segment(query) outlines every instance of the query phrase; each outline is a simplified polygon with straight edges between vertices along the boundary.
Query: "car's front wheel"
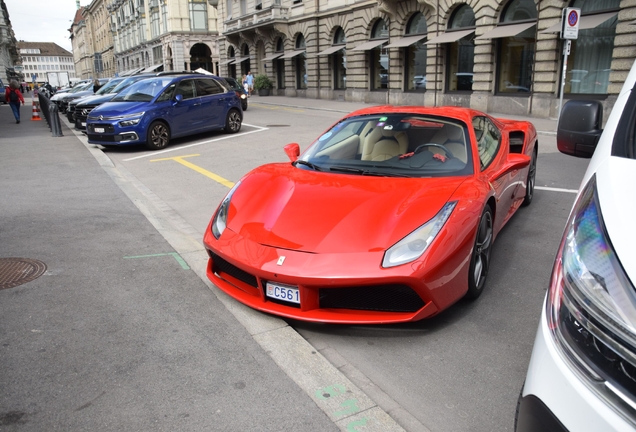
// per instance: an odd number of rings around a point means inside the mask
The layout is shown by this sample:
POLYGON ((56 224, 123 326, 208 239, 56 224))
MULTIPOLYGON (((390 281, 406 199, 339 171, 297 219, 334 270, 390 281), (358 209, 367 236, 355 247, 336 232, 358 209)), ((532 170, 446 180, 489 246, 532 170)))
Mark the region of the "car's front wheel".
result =
POLYGON ((489 267, 491 250, 493 241, 493 214, 489 205, 486 205, 480 219, 471 258, 468 280, 468 289, 466 297, 470 299, 475 299, 480 296, 483 291, 489 267))
POLYGON ((227 115, 225 127, 225 132, 230 133, 237 133, 241 129, 242 121, 240 112, 236 109, 231 109, 227 115))
POLYGON ((245 111, 248 109, 248 104, 247 99, 243 99, 242 102, 242 110, 245 111))
POLYGON ((150 126, 148 131, 146 143, 146 147, 153 150, 157 150, 162 149, 168 146, 170 139, 170 134, 167 126, 163 122, 159 121, 154 121, 150 126))

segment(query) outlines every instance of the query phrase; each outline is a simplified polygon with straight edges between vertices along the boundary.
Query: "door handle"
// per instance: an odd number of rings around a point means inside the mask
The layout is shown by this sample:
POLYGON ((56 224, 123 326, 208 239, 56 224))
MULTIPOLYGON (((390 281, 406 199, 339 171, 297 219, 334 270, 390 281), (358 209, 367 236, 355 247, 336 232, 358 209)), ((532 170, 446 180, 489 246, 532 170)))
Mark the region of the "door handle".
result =
POLYGON ((198 106, 202 104, 200 103, 197 103, 193 104, 193 106, 198 106))

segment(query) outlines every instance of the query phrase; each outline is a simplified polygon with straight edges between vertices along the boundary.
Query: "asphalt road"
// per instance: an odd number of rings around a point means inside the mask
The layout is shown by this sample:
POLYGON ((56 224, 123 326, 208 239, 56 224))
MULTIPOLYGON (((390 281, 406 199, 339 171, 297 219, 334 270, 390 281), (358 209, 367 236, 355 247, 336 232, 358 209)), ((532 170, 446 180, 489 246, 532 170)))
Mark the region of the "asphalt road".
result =
MULTIPOLYGON (((519 210, 495 241, 487 288, 477 302, 462 301, 433 319, 406 325, 378 326, 342 326, 289 323, 309 342, 408 431, 512 431, 516 400, 523 382, 553 261, 562 230, 588 161, 562 155, 556 149, 555 137, 549 133, 540 135, 536 193, 532 206, 519 210)), ((321 100, 305 104, 313 107, 297 106, 292 98, 271 100, 252 96, 241 133, 231 136, 220 133, 212 133, 176 140, 163 152, 150 152, 141 147, 103 151, 117 166, 128 171, 202 235, 215 208, 228 190, 227 182, 235 182, 251 169, 263 163, 287 161, 282 146, 297 141, 303 150, 345 112, 361 105, 331 102, 321 108, 321 100)))

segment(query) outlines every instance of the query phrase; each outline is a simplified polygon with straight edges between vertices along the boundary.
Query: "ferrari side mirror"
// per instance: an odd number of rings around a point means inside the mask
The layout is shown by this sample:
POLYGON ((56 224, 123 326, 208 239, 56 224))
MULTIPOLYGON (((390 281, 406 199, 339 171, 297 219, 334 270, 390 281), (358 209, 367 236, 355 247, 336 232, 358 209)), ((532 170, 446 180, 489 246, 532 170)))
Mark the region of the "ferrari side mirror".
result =
POLYGON ((291 162, 295 162, 298 158, 300 154, 300 148, 298 143, 290 143, 284 147, 284 150, 287 155, 291 161, 291 162))

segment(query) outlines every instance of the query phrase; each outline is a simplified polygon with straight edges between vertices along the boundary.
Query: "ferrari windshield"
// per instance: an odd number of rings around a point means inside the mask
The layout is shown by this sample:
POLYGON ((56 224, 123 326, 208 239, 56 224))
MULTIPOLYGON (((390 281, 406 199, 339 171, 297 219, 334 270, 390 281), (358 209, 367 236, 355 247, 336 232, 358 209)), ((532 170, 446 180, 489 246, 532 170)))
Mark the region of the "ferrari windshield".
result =
POLYGON ((298 168, 322 171, 365 175, 419 177, 467 175, 472 173, 472 159, 466 126, 463 122, 453 119, 417 114, 377 114, 347 118, 337 124, 331 129, 318 138, 296 164, 298 168))
POLYGON ((124 101, 131 102, 148 102, 154 99, 175 77, 157 77, 155 78, 151 78, 139 81, 117 94, 112 100, 112 102, 120 102, 124 101))

